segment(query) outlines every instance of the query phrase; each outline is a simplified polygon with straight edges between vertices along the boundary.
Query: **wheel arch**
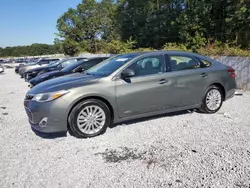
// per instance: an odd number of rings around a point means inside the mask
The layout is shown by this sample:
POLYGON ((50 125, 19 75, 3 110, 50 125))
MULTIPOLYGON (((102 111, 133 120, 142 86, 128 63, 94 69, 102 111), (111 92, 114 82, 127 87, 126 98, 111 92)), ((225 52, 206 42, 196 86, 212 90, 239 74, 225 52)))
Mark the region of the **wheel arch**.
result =
POLYGON ((69 118, 70 114, 75 106, 81 102, 89 99, 95 99, 101 101, 106 104, 110 111, 111 115, 111 121, 115 120, 114 119, 114 109, 110 101, 105 98, 101 96, 94 95, 92 96, 86 96, 76 100, 77 101, 74 101, 73 105, 71 105, 68 112, 67 113, 67 128, 69 125, 69 118))
POLYGON ((215 86, 216 86, 221 89, 221 91, 223 95, 223 102, 225 100, 226 96, 226 92, 225 88, 221 83, 217 82, 212 84, 208 87, 215 86))

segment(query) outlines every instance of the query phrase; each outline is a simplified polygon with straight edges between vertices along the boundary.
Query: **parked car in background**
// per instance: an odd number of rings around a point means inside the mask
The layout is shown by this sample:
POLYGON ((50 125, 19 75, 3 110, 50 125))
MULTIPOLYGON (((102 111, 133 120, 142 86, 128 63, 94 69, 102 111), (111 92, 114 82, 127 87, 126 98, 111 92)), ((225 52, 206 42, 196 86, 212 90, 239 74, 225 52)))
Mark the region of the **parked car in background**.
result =
POLYGON ((40 83, 50 79, 75 73, 80 73, 87 70, 92 67, 103 61, 107 59, 109 57, 99 57, 95 58, 91 58, 87 60, 83 60, 73 63, 66 67, 61 70, 58 70, 42 74, 37 76, 29 81, 30 85, 29 85, 31 88, 35 86, 40 83))
POLYGON ((145 117, 177 111, 192 109, 198 109, 205 113, 216 113, 221 107, 223 102, 234 96, 236 88, 235 73, 234 69, 210 58, 198 54, 179 51, 155 51, 153 52, 146 52, 125 54, 115 56, 87 70, 85 74, 75 74, 52 79, 37 85, 26 94, 24 104, 29 120, 33 130, 46 133, 71 131, 69 132, 75 136, 81 138, 93 137, 104 133, 108 126, 122 121, 145 117))
MULTIPOLYGON (((31 65, 35 65, 37 62, 30 61, 30 62, 25 63, 21 63, 16 66, 15 67, 15 71, 18 75, 21 67, 26 66, 26 67, 31 65)), ((22 70, 21 69, 21 71, 22 71, 22 70)))
MULTIPOLYGON (((16 66, 15 67, 15 73, 17 73, 18 75, 19 71, 20 67, 21 67, 30 63, 32 62, 28 60, 26 61, 21 61, 23 62, 17 61, 14 62, 19 64, 16 66)), ((33 61, 33 63, 34 63, 34 62, 33 61)))
POLYGON ((0 64, 0 73, 3 73, 4 71, 4 66, 0 64))
POLYGON ((55 71, 56 70, 60 70, 66 67, 71 64, 81 60, 87 60, 87 58, 81 57, 75 57, 73 58, 66 58, 52 63, 46 66, 39 67, 31 69, 28 70, 23 73, 26 81, 28 81, 33 78, 35 78, 39 73, 39 75, 43 74, 47 72, 55 71))
POLYGON ((24 72, 26 71, 37 67, 46 66, 51 63, 56 62, 54 61, 58 61, 61 59, 57 58, 52 58, 48 59, 41 59, 36 62, 31 62, 25 65, 20 67, 19 69, 19 73, 22 79, 24 76, 24 72))
POLYGON ((15 67, 15 73, 17 73, 18 75, 20 67, 23 66, 24 66, 24 64, 20 64, 16 66, 15 67))

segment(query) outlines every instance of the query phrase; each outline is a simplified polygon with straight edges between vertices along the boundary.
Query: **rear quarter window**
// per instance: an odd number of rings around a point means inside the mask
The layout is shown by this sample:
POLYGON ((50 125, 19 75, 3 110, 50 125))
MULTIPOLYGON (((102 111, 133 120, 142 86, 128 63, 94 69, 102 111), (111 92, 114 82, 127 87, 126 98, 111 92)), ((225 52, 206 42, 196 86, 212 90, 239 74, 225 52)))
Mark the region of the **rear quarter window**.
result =
POLYGON ((208 61, 203 59, 198 59, 200 60, 202 64, 201 63, 201 68, 204 68, 211 67, 212 63, 208 61))

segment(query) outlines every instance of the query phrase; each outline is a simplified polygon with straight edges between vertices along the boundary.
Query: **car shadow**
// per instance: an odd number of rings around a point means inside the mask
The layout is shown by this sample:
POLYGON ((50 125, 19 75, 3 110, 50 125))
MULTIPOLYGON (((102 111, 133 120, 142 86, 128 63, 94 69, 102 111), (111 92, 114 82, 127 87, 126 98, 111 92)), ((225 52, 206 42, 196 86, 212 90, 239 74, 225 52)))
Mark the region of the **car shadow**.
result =
POLYGON ((114 124, 108 128, 114 128, 118 126, 126 126, 141 122, 153 120, 165 117, 168 117, 179 116, 187 114, 196 112, 196 110, 184 110, 182 111, 167 113, 159 115, 158 115, 147 117, 131 120, 123 121, 116 124, 114 124))
POLYGON ((54 139, 58 138, 67 137, 67 132, 52 133, 45 133, 39 132, 32 128, 32 131, 38 136, 44 139, 54 139))

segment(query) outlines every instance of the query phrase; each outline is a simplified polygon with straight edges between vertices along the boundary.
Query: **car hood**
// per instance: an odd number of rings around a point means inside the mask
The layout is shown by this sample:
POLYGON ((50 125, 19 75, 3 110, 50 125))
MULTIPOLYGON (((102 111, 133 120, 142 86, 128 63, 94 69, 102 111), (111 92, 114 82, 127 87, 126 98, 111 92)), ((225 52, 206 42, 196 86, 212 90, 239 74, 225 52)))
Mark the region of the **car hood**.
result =
POLYGON ((35 77, 36 78, 32 78, 35 80, 39 80, 46 77, 50 77, 55 75, 59 75, 61 71, 57 71, 59 70, 55 71, 44 73, 35 77))
POLYGON ((54 69, 57 67, 55 66, 51 66, 45 65, 47 66, 43 66, 35 67, 34 68, 27 70, 30 72, 34 72, 32 71, 36 72, 39 72, 45 70, 54 69))
POLYGON ((36 67, 29 71, 37 71, 35 72, 39 71, 43 71, 41 70, 48 68, 48 66, 43 66, 45 67, 36 67))
POLYGON ((33 66, 29 65, 31 66, 23 67, 24 72, 25 71, 26 71, 36 68, 41 67, 38 65, 31 65, 33 66))
POLYGON ((88 75, 80 73, 77 73, 73 74, 56 78, 51 80, 46 81, 39 84, 32 88, 28 93, 29 94, 36 94, 41 93, 52 92, 62 90, 66 90, 90 84, 99 80, 102 77, 98 76, 88 75))

